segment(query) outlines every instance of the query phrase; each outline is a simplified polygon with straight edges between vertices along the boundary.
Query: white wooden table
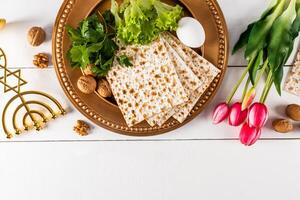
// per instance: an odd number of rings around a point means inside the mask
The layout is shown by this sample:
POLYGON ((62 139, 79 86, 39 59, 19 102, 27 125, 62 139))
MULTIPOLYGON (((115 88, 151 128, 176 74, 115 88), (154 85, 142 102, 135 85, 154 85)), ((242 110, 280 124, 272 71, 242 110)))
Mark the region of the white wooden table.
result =
MULTIPOLYGON (((4 17, 10 22, 4 31, 0 31, 0 47, 4 49, 8 56, 9 66, 13 69, 21 68, 25 79, 30 83, 24 87, 45 91, 58 98, 69 111, 67 115, 49 124, 47 128, 40 133, 31 132, 9 140, 6 139, 4 133, 0 133, 0 199, 7 200, 54 200, 67 199, 78 200, 85 199, 92 200, 97 199, 118 200, 122 199, 143 200, 222 199, 281 199, 298 200, 300 196, 300 160, 299 156, 300 148, 300 124, 293 133, 285 135, 277 134, 270 129, 270 122, 263 132, 263 139, 251 148, 244 147, 238 141, 238 130, 231 128, 225 124, 217 126, 212 125, 210 119, 212 107, 218 102, 224 99, 245 65, 242 54, 231 56, 229 62, 229 68, 222 86, 213 102, 203 113, 186 126, 170 133, 160 136, 140 138, 123 136, 95 127, 90 135, 86 137, 81 137, 73 133, 72 128, 77 119, 85 119, 71 104, 65 96, 57 80, 53 67, 42 70, 36 69, 32 64, 32 58, 34 54, 41 52, 51 53, 51 44, 50 33, 57 12, 63 0, 29 0, 25 1, 15 0, 0 0, 0 18, 4 17), (30 47, 26 40, 26 31, 33 25, 45 27, 48 34, 47 42, 40 47, 34 48, 30 47)), ((218 0, 226 18, 230 35, 231 47, 248 23, 256 19, 270 1, 254 0, 250 1, 232 0, 218 0)), ((268 100, 271 118, 284 117, 284 105, 300 102, 300 98, 284 93, 280 99, 273 89, 268 100)), ((10 95, 4 95, 1 87, 0 92, 0 111, 10 95)), ((291 65, 294 56, 294 52, 288 64, 291 65)), ((287 65, 285 73, 290 69, 287 65)))

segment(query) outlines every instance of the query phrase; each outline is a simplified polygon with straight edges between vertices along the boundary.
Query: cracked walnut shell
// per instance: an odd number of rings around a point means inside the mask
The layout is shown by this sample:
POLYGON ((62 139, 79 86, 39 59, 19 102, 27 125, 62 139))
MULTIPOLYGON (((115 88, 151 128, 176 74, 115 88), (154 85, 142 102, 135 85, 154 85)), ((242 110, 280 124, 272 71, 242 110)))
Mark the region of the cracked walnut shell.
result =
POLYGON ((39 68, 47 68, 49 64, 49 59, 48 55, 43 53, 40 53, 34 56, 33 64, 39 68))
POLYGON ((81 136, 87 136, 89 134, 90 126, 85 122, 81 120, 77 120, 77 122, 73 129, 73 130, 81 136))

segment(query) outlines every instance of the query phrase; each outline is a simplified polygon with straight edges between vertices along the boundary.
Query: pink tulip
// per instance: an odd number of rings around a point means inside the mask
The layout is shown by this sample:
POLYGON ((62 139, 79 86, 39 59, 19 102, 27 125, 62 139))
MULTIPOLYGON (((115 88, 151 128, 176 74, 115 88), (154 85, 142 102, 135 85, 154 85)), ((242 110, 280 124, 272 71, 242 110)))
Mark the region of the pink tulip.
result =
POLYGON ((255 103, 250 107, 248 115, 248 123, 250 127, 253 127, 260 128, 264 126, 268 118, 268 110, 266 106, 264 104, 260 103, 255 103))
POLYGON ((249 107, 252 103, 256 95, 256 91, 254 87, 252 87, 246 94, 243 100, 242 105, 242 110, 244 110, 249 107))
POLYGON ((238 103, 235 103, 231 106, 229 116, 229 124, 232 126, 239 126, 246 120, 248 112, 248 109, 244 110, 242 110, 242 106, 241 103, 237 102, 238 103))
POLYGON ((213 113, 213 123, 216 124, 220 123, 225 120, 228 116, 229 112, 229 107, 227 103, 223 102, 223 103, 218 104, 215 109, 213 113))
POLYGON ((251 127, 246 123, 245 122, 240 131, 240 137, 239 135, 240 141, 241 143, 247 146, 250 146, 254 144, 260 137, 261 133, 261 129, 259 128, 251 127))

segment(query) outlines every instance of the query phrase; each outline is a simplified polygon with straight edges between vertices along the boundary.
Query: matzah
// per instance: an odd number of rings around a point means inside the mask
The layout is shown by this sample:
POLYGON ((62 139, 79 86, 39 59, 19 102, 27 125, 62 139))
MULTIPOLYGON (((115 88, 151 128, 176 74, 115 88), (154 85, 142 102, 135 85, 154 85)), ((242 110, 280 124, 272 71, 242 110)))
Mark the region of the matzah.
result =
POLYGON ((112 91, 120 109, 128 126, 132 126, 159 113, 170 110, 170 109, 187 101, 188 97, 179 79, 168 55, 168 53, 163 41, 160 38, 149 45, 145 46, 130 45, 123 48, 118 52, 117 56, 126 54, 129 57, 134 67, 122 67, 115 59, 114 65, 107 75, 107 79, 111 86, 112 91))
POLYGON ((184 61, 192 67, 192 71, 196 74, 203 84, 189 97, 189 101, 185 104, 175 109, 175 114, 172 116, 181 123, 185 120, 202 95, 220 71, 220 70, 197 53, 193 49, 189 48, 184 45, 175 37, 169 33, 163 33, 163 37, 173 48, 184 61))
POLYGON ((300 52, 299 50, 294 64, 294 65, 291 69, 287 78, 286 81, 284 89, 288 92, 295 95, 300 96, 300 52))
MULTIPOLYGON (((193 92, 197 89, 203 84, 201 80, 195 75, 191 68, 191 66, 188 66, 185 62, 170 45, 170 44, 165 41, 165 45, 173 65, 182 84, 185 89, 185 91, 189 97, 191 96, 193 92)), ((164 124, 174 113, 175 115, 175 109, 182 105, 179 105, 168 111, 165 111, 156 115, 155 115, 149 119, 147 119, 147 121, 151 126, 158 125, 160 126, 164 124)))

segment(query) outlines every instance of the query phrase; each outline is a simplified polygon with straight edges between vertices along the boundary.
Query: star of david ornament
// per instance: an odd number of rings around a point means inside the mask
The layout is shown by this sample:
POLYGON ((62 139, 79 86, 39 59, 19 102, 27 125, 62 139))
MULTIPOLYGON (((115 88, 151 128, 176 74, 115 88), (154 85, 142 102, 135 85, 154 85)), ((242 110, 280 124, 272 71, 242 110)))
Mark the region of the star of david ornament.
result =
POLYGON ((3 87, 4 93, 12 92, 16 94, 8 101, 3 110, 2 115, 2 127, 7 138, 11 138, 14 134, 18 135, 25 131, 28 131, 34 129, 38 131, 42 130, 45 126, 51 119, 55 119, 59 116, 65 114, 66 112, 61 105, 56 99, 49 95, 43 92, 39 91, 21 91, 22 86, 26 85, 27 83, 21 76, 21 70, 10 71, 7 67, 7 59, 4 52, 0 47, 0 72, 3 71, 3 76, 0 75, 0 86, 2 83, 3 87), (10 116, 8 113, 8 111, 12 106, 14 110, 10 116), (52 103, 50 104, 46 103, 42 101, 34 99, 45 99, 45 101, 52 103), (18 119, 17 116, 20 116, 21 119, 18 119), (23 111, 21 115, 19 114, 23 111))

